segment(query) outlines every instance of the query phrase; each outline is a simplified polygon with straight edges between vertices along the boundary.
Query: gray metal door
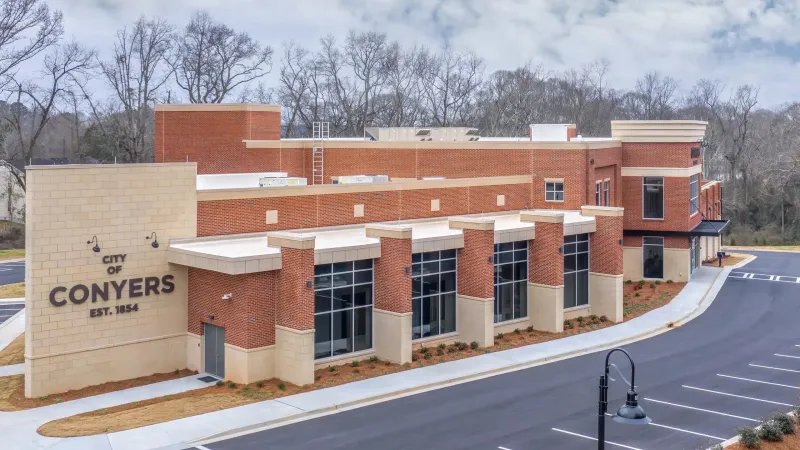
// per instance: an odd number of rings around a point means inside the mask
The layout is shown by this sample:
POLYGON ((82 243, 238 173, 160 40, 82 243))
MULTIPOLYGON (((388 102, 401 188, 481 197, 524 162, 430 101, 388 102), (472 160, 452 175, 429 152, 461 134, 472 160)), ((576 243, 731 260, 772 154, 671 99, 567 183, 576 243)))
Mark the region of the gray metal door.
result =
POLYGON ((224 364, 225 360, 224 350, 225 334, 224 328, 209 324, 204 324, 205 369, 205 372, 224 380, 225 372, 224 364))

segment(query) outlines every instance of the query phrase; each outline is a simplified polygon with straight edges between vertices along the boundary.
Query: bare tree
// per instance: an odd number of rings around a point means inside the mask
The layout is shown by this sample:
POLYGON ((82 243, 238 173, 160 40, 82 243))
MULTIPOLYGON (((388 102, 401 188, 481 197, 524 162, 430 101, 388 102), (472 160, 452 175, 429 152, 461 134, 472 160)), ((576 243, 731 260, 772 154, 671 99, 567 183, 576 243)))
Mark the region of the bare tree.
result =
POLYGON ((182 32, 174 37, 176 43, 168 60, 174 71, 176 84, 187 94, 191 103, 222 103, 229 94, 240 86, 245 85, 268 74, 271 69, 272 48, 268 46, 263 47, 245 32, 238 33, 224 24, 215 22, 207 12, 197 12, 182 32))
POLYGON ((641 78, 637 80, 635 90, 624 97, 624 103, 630 117, 637 120, 665 120, 673 117, 677 103, 676 92, 678 88, 678 82, 674 78, 662 75, 657 72, 648 72, 641 78))
POLYGON ((422 96, 426 106, 431 116, 431 125, 440 126, 466 125, 465 119, 473 112, 472 107, 476 101, 478 90, 482 82, 484 67, 483 60, 473 53, 459 53, 449 48, 445 48, 438 54, 425 53, 420 64, 422 96))
POLYGON ((20 64, 34 57, 44 50, 58 42, 63 33, 62 14, 58 11, 51 11, 46 3, 39 0, 0 0, 0 87, 4 86, 11 81, 15 71, 20 64))

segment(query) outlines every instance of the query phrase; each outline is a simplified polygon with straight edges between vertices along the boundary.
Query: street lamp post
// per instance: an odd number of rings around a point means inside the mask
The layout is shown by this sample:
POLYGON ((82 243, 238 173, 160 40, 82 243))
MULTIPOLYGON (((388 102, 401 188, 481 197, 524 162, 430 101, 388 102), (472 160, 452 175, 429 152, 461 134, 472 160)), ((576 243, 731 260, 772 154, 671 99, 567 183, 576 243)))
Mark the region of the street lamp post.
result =
POLYGON ((626 424, 643 425, 648 424, 652 421, 645 413, 643 409, 638 405, 637 394, 635 390, 635 366, 633 360, 628 352, 621 348, 615 348, 608 352, 605 361, 604 375, 600 377, 599 388, 598 429, 598 450, 605 450, 605 415, 607 411, 608 401, 609 360, 611 355, 616 352, 620 352, 626 355, 630 362, 631 366, 631 373, 630 388, 627 394, 626 404, 619 408, 613 420, 618 423, 626 424))

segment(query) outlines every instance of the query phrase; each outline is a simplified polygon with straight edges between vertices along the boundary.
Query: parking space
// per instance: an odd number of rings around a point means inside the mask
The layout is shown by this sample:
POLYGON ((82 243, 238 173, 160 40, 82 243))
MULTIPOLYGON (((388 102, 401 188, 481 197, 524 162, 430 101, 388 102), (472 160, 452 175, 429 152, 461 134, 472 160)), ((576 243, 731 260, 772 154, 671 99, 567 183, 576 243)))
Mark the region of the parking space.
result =
POLYGON ((13 316, 18 312, 24 308, 24 303, 0 303, 0 325, 6 321, 13 316))

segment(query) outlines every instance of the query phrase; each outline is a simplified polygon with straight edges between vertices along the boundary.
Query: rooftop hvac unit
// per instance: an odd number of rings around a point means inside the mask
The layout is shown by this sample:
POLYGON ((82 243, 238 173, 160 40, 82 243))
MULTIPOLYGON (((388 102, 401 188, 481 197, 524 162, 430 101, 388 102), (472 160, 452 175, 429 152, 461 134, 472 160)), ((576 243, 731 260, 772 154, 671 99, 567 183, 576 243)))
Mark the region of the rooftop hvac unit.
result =
POLYGON ((277 178, 269 177, 263 177, 259 179, 259 187, 286 186, 302 186, 307 185, 307 179, 298 177, 277 178))
POLYGON ((356 175, 352 176, 342 176, 332 177, 332 184, 347 184, 370 183, 388 183, 389 179, 388 175, 356 175))

